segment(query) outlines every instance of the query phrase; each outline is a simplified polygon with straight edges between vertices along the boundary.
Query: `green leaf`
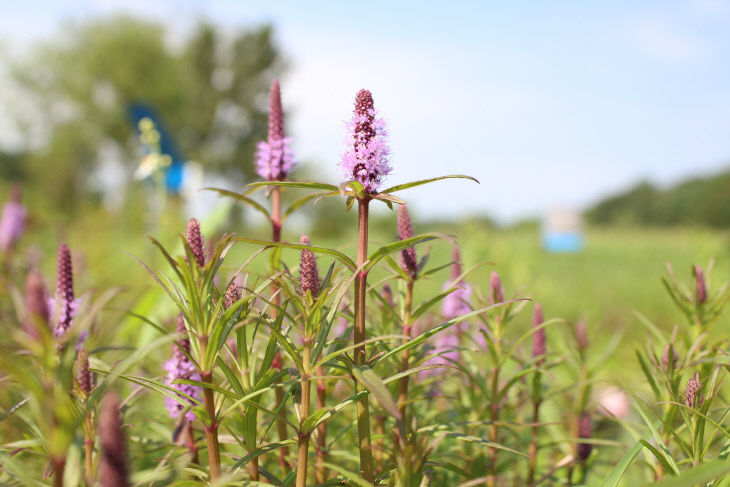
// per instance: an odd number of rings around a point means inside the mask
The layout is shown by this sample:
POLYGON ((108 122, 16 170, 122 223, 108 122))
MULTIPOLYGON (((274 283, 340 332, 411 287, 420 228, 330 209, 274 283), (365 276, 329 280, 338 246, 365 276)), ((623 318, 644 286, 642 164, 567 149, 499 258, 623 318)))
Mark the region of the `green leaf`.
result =
POLYGON ((479 183, 479 181, 471 176, 463 175, 447 175, 439 177, 415 181, 391 187, 384 190, 380 193, 391 193, 402 190, 422 185, 441 180, 448 179, 454 179, 458 178, 471 180, 479 183))
POLYGON ((369 367, 356 367, 352 369, 352 373, 356 380, 362 384, 369 392, 373 394, 383 408, 394 417, 399 420, 401 419, 400 413, 389 391, 379 376, 369 367))
POLYGON ((320 192, 307 195, 296 200, 285 210, 281 217, 281 221, 282 223, 292 214, 298 209, 308 202, 314 199, 318 199, 326 195, 331 194, 331 192, 320 192))
MULTIPOLYGON (((637 441, 633 447, 628 451, 626 452, 604 480, 600 487, 616 487, 627 468, 631 465, 634 459, 642 449, 643 445, 641 441, 637 441)), ((651 436, 651 432, 647 432, 643 439, 646 441, 651 436)))
POLYGON ((434 233, 427 234, 421 234, 408 239, 397 241, 379 248, 368 257, 368 261, 363 270, 367 272, 382 259, 386 256, 413 246, 419 243, 432 240, 439 238, 443 238, 451 240, 454 239, 444 234, 434 233))
POLYGON ((685 487, 695 485, 702 485, 707 482, 719 479, 730 472, 730 462, 723 460, 717 460, 698 465, 686 470, 679 475, 674 477, 670 477, 657 483, 645 484, 646 486, 661 487, 685 487))
POLYGON ((385 360, 393 355, 400 354, 403 350, 407 350, 416 347, 432 336, 446 329, 463 321, 470 319, 488 311, 517 302, 526 300, 524 299, 513 299, 482 308, 471 312, 445 322, 427 331, 407 342, 391 350, 379 357, 376 363, 385 360))
POLYGON ((310 189, 329 191, 339 191, 338 186, 323 183, 307 181, 262 181, 248 184, 247 187, 252 188, 274 186, 295 188, 310 189))
POLYGON ((299 250, 306 249, 316 253, 332 256, 351 269, 354 270, 356 267, 355 263, 346 255, 335 250, 324 248, 297 244, 278 242, 273 242, 253 239, 241 238, 235 238, 232 240, 241 242, 262 245, 272 248, 287 248, 299 250))
POLYGON ((663 451, 657 448, 646 440, 642 439, 641 438, 640 443, 649 450, 662 465, 666 471, 671 473, 675 475, 679 474, 679 470, 674 460, 663 451))
POLYGON ((261 213, 266 217, 267 221, 271 221, 271 217, 268 210, 263 206, 259 203, 252 199, 242 194, 220 188, 205 187, 207 188, 201 188, 204 190, 214 191, 224 196, 228 196, 238 200, 250 206, 256 210, 261 213))

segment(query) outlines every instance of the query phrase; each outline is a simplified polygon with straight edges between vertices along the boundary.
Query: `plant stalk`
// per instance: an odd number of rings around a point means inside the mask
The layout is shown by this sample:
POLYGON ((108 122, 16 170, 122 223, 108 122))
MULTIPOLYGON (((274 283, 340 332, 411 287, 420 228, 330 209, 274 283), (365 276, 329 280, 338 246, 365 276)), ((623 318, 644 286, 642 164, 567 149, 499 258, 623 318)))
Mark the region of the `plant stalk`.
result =
POLYGON ((300 419, 298 435, 298 451, 297 460, 296 487, 306 487, 307 478, 308 456, 308 451, 311 432, 302 430, 304 422, 308 418, 310 411, 310 406, 311 384, 309 367, 311 362, 311 339, 307 337, 305 341, 302 358, 304 369, 302 373, 300 412, 300 419))
POLYGON ((93 485, 93 462, 94 440, 94 429, 91 412, 88 412, 85 418, 85 424, 86 426, 84 442, 85 452, 85 478, 86 484, 90 486, 93 485))
MULTIPOLYGON (((489 437, 489 441, 493 443, 498 443, 498 434, 497 423, 499 419, 499 402, 497 398, 499 393, 499 381, 501 353, 501 323, 498 318, 495 323, 495 344, 497 359, 497 363, 495 363, 492 371, 490 407, 490 424, 488 429, 489 437)), ((489 463, 489 479, 487 483, 489 487, 496 487, 497 483, 497 449, 490 446, 489 451, 490 460, 489 463)))
MULTIPOLYGON (((315 475, 316 484, 321 484, 325 483, 327 476, 327 470, 324 464, 327 460, 326 441, 326 423, 323 423, 318 426, 317 443, 317 448, 316 452, 317 456, 315 475)), ((324 379, 320 378, 317 381, 317 407, 323 410, 326 406, 326 389, 324 379)), ((317 375, 321 378, 324 374, 324 370, 321 366, 317 371, 317 375)))
MULTIPOLYGON (((374 469, 372 453, 368 396, 364 395, 356 402, 358 433, 358 441, 360 457, 360 474, 366 481, 374 483, 374 469)), ((356 366, 362 366, 366 360, 364 341, 366 335, 365 326, 367 282, 367 271, 360 270, 355 280, 355 317, 354 330, 355 362, 356 366)), ((358 247, 356 264, 359 268, 367 259, 368 245, 368 215, 370 198, 366 197, 358 200, 359 217, 358 222, 358 247)), ((356 380, 355 385, 356 392, 363 391, 362 387, 356 380)))
MULTIPOLYGON (((273 242, 280 242, 282 225, 281 220, 281 188, 277 186, 272 189, 271 196, 272 204, 271 221, 273 242)), ((280 442, 288 440, 285 408, 282 408, 278 411, 276 420, 277 426, 277 432, 280 442)), ((272 319, 276 319, 278 312, 278 307, 281 301, 277 286, 272 283, 271 288, 273 306, 271 310, 272 319)), ((289 453, 289 446, 283 446, 279 449, 279 465, 288 469, 289 467, 287 460, 289 453)), ((285 394, 283 388, 275 387, 275 398, 277 407, 285 402, 285 394)), ((281 354, 277 350, 276 355, 275 363, 281 364, 281 354)), ((281 366, 277 367, 280 371, 281 366)))
MULTIPOLYGON (((404 307, 404 313, 402 327, 402 334, 404 335, 403 344, 407 343, 410 339, 411 329, 411 319, 413 295, 413 291, 415 279, 409 279, 406 285, 406 289, 404 307)), ((398 406, 404 425, 408 425, 406 416, 407 412, 408 394, 409 375, 404 375, 399 381, 399 387, 398 406)), ((401 372, 408 371, 410 351, 405 349, 401 354, 401 372)))
POLYGON ((63 456, 58 458, 52 458, 53 472, 53 483, 54 487, 63 487, 64 483, 64 475, 66 460, 63 456))
POLYGON ((541 403, 539 399, 534 402, 533 411, 533 424, 531 428, 531 433, 532 439, 529 446, 528 455, 528 473, 527 482, 530 486, 534 482, 537 465, 538 443, 539 431, 537 425, 539 421, 539 410, 541 403))
MULTIPOLYGON (((215 407, 213 390, 207 387, 203 387, 204 404, 209 417, 209 424, 205 425, 204 429, 206 437, 209 463, 209 480, 212 482, 217 481, 221 474, 220 455, 220 450, 218 436, 218 427, 215 407)), ((201 372, 201 379, 203 383, 212 384, 212 371, 201 372)))

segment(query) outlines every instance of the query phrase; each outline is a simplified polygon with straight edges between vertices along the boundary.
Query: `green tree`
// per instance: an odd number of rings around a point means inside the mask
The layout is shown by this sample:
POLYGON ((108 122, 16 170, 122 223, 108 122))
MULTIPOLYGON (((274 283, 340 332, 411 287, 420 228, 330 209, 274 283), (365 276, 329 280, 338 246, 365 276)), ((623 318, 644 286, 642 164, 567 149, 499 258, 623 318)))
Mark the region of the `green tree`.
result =
POLYGON ((30 150, 26 173, 44 194, 69 211, 84 192, 86 177, 98 162, 100 146, 111 143, 118 148, 123 158, 135 164, 139 155, 139 146, 128 113, 129 103, 144 102, 157 111, 185 157, 198 162, 208 169, 251 176, 255 143, 266 136, 266 111, 265 94, 271 80, 284 66, 273 41, 272 29, 267 26, 245 29, 224 37, 213 24, 202 23, 176 48, 171 47, 170 36, 162 24, 116 16, 70 25, 57 36, 44 42, 28 57, 14 66, 15 79, 22 86, 33 109, 16 113, 18 125, 27 129, 30 150))

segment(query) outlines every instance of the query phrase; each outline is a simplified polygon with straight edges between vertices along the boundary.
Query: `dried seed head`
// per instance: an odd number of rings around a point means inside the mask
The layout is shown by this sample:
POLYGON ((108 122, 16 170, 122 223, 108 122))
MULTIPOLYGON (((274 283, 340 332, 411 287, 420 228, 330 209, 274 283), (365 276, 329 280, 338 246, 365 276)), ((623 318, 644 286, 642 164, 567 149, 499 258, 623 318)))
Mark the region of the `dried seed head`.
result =
POLYGON ((668 372, 671 364, 671 368, 676 368, 677 362, 677 357, 675 353, 673 343, 668 343, 665 347, 661 359, 662 367, 665 372, 668 372))
POLYGON ((490 298, 491 304, 499 303, 504 301, 504 293, 502 284, 501 279, 499 275, 496 271, 493 271, 490 276, 489 282, 490 292, 490 298))
MULTIPOLYGON (((532 352, 533 358, 538 359, 536 364, 541 365, 544 361, 544 356, 546 353, 546 335, 545 328, 539 328, 532 333, 532 352)), ((540 304, 536 303, 533 310, 533 319, 532 324, 533 328, 539 327, 544 321, 542 308, 540 304)))
POLYGON ((27 214, 25 207, 21 204, 21 188, 19 184, 15 184, 11 187, 8 201, 4 204, 0 218, 0 252, 8 252, 13 249, 24 232, 26 224, 27 214))
POLYGON ((697 304, 703 304, 707 299, 707 295, 706 282, 703 270, 700 266, 696 265, 693 268, 693 273, 695 277, 696 283, 696 300, 697 304))
MULTIPOLYGON (((578 438, 585 439, 590 439, 592 435, 592 423, 590 414, 583 412, 578 419, 578 438)), ((592 444, 586 443, 578 443, 577 445, 576 452, 578 457, 581 462, 585 462, 588 458, 593 448, 592 444)))
POLYGON ((229 285, 226 291, 224 305, 225 309, 228 309, 241 299, 242 295, 242 287, 236 282, 235 278, 229 285))
POLYGON ((701 388, 701 384, 699 378, 698 374, 692 377, 688 381, 685 396, 685 404, 690 408, 701 408, 703 401, 703 395, 704 394, 700 393, 701 388))
MULTIPOLYGON (((397 212, 397 225, 398 235, 400 240, 405 240, 413 237, 413 233, 411 221, 406 205, 399 205, 397 212)), ((412 278, 416 277, 418 270, 418 265, 415 247, 409 247, 401 251, 401 266, 405 273, 412 278)))
POLYGON ((39 271, 34 269, 30 271, 26 277, 24 292, 24 301, 26 312, 25 329, 28 334, 34 337, 39 337, 37 326, 47 326, 50 318, 50 312, 48 304, 49 300, 48 292, 45 285, 43 278, 39 271))
POLYGON ((268 181, 279 180, 284 180, 295 164, 290 146, 291 139, 284 136, 284 125, 279 80, 274 80, 270 86, 269 101, 268 136, 267 140, 258 143, 255 161, 257 174, 268 181))
POLYGON ((76 377, 79 388, 85 395, 90 394, 93 388, 93 382, 91 373, 89 369, 88 353, 82 348, 78 351, 77 360, 77 370, 76 377))
POLYGON ((73 281, 73 271, 70 250, 64 242, 59 248, 57 258, 57 281, 56 294, 52 304, 53 312, 52 320, 54 325, 54 335, 58 337, 63 336, 70 327, 79 305, 79 301, 75 299, 73 281))
POLYGON ((588 347, 587 328, 585 322, 580 319, 575 325, 575 334, 577 343, 580 350, 584 350, 588 347))
POLYGON ((186 235, 186 239, 197 265, 202 268, 205 264, 203 240, 200 229, 200 225, 197 219, 191 218, 187 224, 186 235))
MULTIPOLYGON (((302 294, 305 296, 308 290, 314 298, 316 297, 319 291, 320 283, 318 272, 316 259, 312 251, 307 249, 302 249, 300 255, 300 289, 302 294)), ((310 238, 306 235, 301 235, 299 244, 311 246, 310 238)))
POLYGON ((101 458, 99 466, 99 482, 104 487, 125 487, 129 486, 128 477, 125 438, 122 429, 120 402, 115 392, 107 392, 101 403, 98 429, 101 447, 101 458))
POLYGON ((341 163, 344 174, 346 180, 355 180, 360 182, 367 193, 372 194, 376 193, 384 177, 392 171, 388 160, 389 150, 384 121, 378 117, 370 90, 360 90, 356 96, 355 107, 353 117, 348 124, 347 148, 341 163))

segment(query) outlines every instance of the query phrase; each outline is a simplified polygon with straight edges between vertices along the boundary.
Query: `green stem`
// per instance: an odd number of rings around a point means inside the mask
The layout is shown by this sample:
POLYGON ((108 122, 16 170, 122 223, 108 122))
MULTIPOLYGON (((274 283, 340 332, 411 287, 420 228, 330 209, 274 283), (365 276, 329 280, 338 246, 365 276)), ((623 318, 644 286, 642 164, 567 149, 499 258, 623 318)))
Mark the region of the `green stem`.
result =
MULTIPOLYGON (((366 481, 374 483, 374 469, 372 453, 368 396, 364 395, 356 403, 360 460, 360 474, 366 481)), ((366 334, 365 327, 367 280, 367 272, 360 270, 355 280, 355 317, 354 330, 355 362, 356 366, 362 366, 366 359, 364 342, 366 334)), ((361 266, 367 259, 368 243, 368 214, 370 197, 366 197, 358 200, 359 217, 358 224, 358 236, 357 267, 361 266)), ((355 385, 356 392, 363 391, 362 387, 356 380, 355 385)))
MULTIPOLYGON (((209 477, 210 482, 217 481, 221 474, 220 455, 220 450, 218 436, 218 427, 214 399, 214 394, 212 388, 203 387, 204 405, 209 417, 209 423, 204 427, 207 445, 209 464, 209 477)), ((212 384, 212 372, 208 371, 201 373, 201 379, 203 383, 212 384)))
MULTIPOLYGON (((272 204, 271 221, 273 242, 280 242, 282 225, 281 218, 281 188, 274 186, 271 195, 272 204)), ((277 425, 277 432, 280 442, 284 442, 288 439, 286 417, 286 411, 283 407, 278 410, 276 421, 277 425)), ((275 320, 278 313, 278 307, 281 301, 277 286, 273 283, 270 288, 273 297, 272 300, 271 316, 275 320)), ((284 446, 279 449, 279 465, 287 469, 290 469, 287 459, 289 455, 289 446, 284 446)), ((285 402, 286 399, 283 387, 275 387, 275 396, 277 407, 285 402)), ((275 363, 281 364, 281 354, 277 351, 275 363)), ((280 371, 281 366, 277 367, 280 371)))
MULTIPOLYGON (((326 441, 326 423, 323 423, 318 426, 317 445, 317 458, 315 474, 315 479, 317 484, 321 484, 325 483, 327 476, 327 470, 324 464, 327 460, 326 441)), ((326 406, 326 389, 324 379, 317 379, 317 407, 323 410, 326 406)), ((321 377, 324 376, 324 368, 320 367, 317 371, 317 375, 321 377)))
MULTIPOLYGON (((414 279, 408 279, 406 286, 406 290, 404 306, 404 313, 402 327, 402 334, 405 336, 403 340, 404 344, 410 341, 412 304, 413 297, 414 279)), ((406 415, 407 413, 408 393, 409 375, 404 375, 399 381, 399 388, 398 407, 404 424, 408 424, 406 415)), ((407 371, 409 364, 409 350, 404 350, 401 355, 401 372, 407 371)))
MULTIPOLYGON (((495 323, 495 345, 497 361, 492 371, 491 386, 490 411, 489 441, 495 444, 498 443, 498 434, 497 423, 499 419, 499 403, 498 399, 499 389, 499 381, 501 357, 501 323, 498 318, 495 323)), ((489 487, 496 487, 497 471, 497 449, 490 446, 489 451, 490 458, 489 467, 490 475, 487 483, 489 487)))
POLYGON ((298 435, 298 451, 297 460, 296 487, 306 487, 308 460, 308 453, 309 443, 311 435, 310 431, 303 431, 303 425, 309 415, 311 389, 310 372, 309 368, 311 364, 311 338, 306 337, 302 358, 304 369, 302 372, 300 411, 300 419, 298 435))
POLYGON ((537 467, 538 442, 539 434, 538 426, 537 425, 539 421, 539 410, 541 403, 539 399, 534 402, 533 411, 533 424, 531 428, 531 433, 532 439, 529 446, 528 457, 528 465, 529 463, 527 482, 531 486, 533 484, 537 467))

